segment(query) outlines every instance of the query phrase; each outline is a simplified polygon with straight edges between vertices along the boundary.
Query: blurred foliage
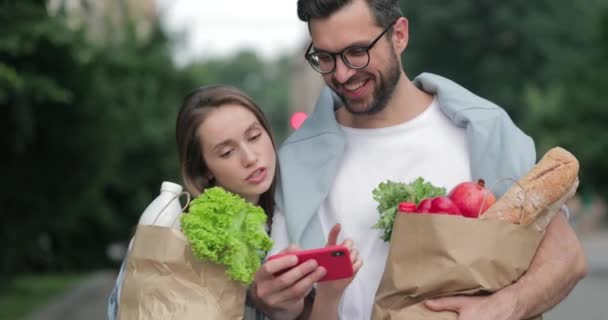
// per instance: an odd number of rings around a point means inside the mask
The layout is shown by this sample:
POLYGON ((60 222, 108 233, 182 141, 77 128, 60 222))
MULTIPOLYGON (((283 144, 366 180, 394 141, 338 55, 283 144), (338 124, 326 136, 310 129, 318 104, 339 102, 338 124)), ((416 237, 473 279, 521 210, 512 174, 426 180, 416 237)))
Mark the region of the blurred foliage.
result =
POLYGON ((63 16, 48 16, 43 1, 18 1, 11 10, 2 10, 1 23, 4 29, 0 36, 0 102, 5 115, 0 121, 2 149, 8 151, 0 168, 3 179, 0 202, 3 206, 0 229, 5 241, 15 245, 5 246, 0 271, 22 270, 25 265, 33 271, 50 269, 67 270, 97 266, 105 262, 105 245, 113 240, 126 238, 134 219, 159 188, 161 179, 176 179, 173 127, 176 114, 176 103, 194 83, 186 74, 174 68, 167 40, 158 29, 147 42, 136 41, 128 26, 124 30, 125 41, 109 42, 102 45, 87 42, 82 31, 68 29, 63 16))
POLYGON ((562 66, 563 76, 552 80, 549 87, 543 88, 530 84, 523 93, 528 106, 526 115, 521 122, 536 139, 538 151, 543 152, 555 145, 561 145, 570 150, 578 157, 581 163, 581 189, 604 195, 608 192, 608 161, 604 160, 608 149, 608 111, 606 104, 608 97, 608 4, 596 11, 597 15, 588 21, 594 26, 585 35, 590 40, 580 49, 581 53, 575 62, 562 66))

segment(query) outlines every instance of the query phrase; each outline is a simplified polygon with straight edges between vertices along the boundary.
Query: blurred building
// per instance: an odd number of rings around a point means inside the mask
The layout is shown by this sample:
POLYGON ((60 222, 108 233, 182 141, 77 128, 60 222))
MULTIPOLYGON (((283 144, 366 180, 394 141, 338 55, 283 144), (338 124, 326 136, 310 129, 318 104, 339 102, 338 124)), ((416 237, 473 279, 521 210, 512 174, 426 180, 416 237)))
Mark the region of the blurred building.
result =
POLYGON ((154 0, 48 0, 47 7, 51 14, 65 13, 68 19, 69 25, 74 28, 85 26, 89 37, 96 42, 108 42, 119 41, 125 38, 124 29, 125 25, 131 23, 137 39, 140 40, 146 40, 150 35, 158 19, 157 10, 154 0))
POLYGON ((288 86, 289 115, 291 115, 299 111, 309 114, 313 111, 315 103, 319 94, 325 83, 324 82, 322 76, 311 68, 309 64, 304 58, 304 52, 309 45, 308 38, 305 43, 304 43, 292 58, 292 71, 288 86))

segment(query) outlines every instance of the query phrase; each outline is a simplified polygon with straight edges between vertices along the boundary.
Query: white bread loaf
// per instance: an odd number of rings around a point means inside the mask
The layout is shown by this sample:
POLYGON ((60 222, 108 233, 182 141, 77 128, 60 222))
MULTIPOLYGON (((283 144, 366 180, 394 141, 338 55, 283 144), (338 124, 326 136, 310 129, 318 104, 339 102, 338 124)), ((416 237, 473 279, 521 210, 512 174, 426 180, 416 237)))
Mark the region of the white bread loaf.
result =
POLYGON ((559 146, 548 151, 534 167, 519 181, 519 185, 514 183, 506 193, 479 218, 495 218, 518 224, 527 225, 535 221, 541 213, 556 210, 545 210, 559 201, 563 203, 575 193, 578 182, 579 161, 571 153, 559 146), (522 191, 521 186, 525 192, 525 198, 522 191))

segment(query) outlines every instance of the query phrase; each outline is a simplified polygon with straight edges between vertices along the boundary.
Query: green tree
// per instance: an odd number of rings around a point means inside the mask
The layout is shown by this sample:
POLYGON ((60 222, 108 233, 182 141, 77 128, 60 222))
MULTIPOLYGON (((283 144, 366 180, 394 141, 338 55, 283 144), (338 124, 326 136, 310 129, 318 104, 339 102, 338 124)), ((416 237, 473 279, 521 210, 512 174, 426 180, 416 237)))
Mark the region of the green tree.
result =
POLYGON ((174 68, 167 38, 157 28, 148 41, 138 41, 129 26, 125 26, 124 40, 105 43, 90 43, 81 30, 72 30, 66 26, 65 16, 48 16, 44 1, 24 0, 4 5, 0 18, 3 31, 0 35, 0 105, 6 116, 0 120, 2 148, 6 153, 0 171, 3 181, 0 192, 3 213, 0 218, 0 232, 5 242, 0 270, 2 274, 21 271, 82 269, 97 267, 108 263, 105 252, 108 243, 128 237, 141 212, 158 192, 162 180, 177 180, 177 165, 174 138, 174 125, 177 111, 183 95, 195 85, 188 74, 174 68))
POLYGON ((404 67, 411 77, 423 72, 433 72, 452 79, 474 92, 495 102, 504 108, 517 120, 525 116, 526 108, 522 93, 525 86, 531 84, 545 88, 555 77, 560 76, 562 64, 578 59, 584 39, 581 35, 588 31, 586 22, 587 14, 587 1, 543 0, 531 2, 522 0, 504 1, 469 0, 448 2, 438 0, 416 1, 401 0, 402 8, 410 23, 410 42, 404 56, 404 67))
POLYGON ((595 7, 596 17, 588 20, 593 30, 581 36, 587 39, 577 62, 563 66, 563 76, 557 80, 548 88, 544 90, 533 86, 527 88, 525 97, 530 107, 524 125, 537 139, 537 146, 540 152, 544 152, 553 146, 560 145, 572 151, 579 159, 581 167, 581 190, 597 192, 605 195, 608 191, 608 162, 604 158, 608 145, 608 131, 604 128, 608 120, 608 112, 604 106, 608 98, 608 38, 608 8, 595 7))

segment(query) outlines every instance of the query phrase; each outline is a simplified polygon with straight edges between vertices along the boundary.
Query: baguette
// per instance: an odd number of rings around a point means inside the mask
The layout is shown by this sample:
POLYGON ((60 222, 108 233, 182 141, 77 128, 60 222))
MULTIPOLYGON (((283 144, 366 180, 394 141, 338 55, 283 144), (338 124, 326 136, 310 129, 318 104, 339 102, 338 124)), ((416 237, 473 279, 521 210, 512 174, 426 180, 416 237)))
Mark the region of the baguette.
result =
POLYGON ((517 224, 528 225, 536 220, 538 216, 553 204, 559 201, 564 202, 575 193, 578 182, 579 161, 571 153, 559 146, 548 151, 542 158, 524 177, 519 180, 519 184, 513 184, 502 197, 497 200, 480 218, 495 218, 517 224), (522 187, 526 193, 522 192, 522 187))
POLYGON ((534 223, 535 227, 539 230, 544 230, 558 212, 561 211, 562 207, 569 199, 573 197, 576 192, 579 182, 578 177, 575 182, 565 196, 545 209, 536 219, 534 223))

